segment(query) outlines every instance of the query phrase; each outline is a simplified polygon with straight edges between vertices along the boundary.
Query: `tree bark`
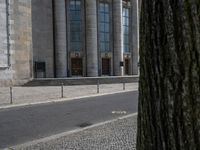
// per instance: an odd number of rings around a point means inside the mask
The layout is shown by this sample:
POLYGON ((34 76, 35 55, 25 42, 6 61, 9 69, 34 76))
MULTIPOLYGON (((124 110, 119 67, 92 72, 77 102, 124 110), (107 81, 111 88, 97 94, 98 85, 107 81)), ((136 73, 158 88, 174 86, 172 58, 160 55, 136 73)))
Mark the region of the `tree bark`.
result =
POLYGON ((137 143, 137 150, 200 150, 200 0, 143 0, 141 8, 140 21, 140 70, 139 93, 138 120, 137 143))

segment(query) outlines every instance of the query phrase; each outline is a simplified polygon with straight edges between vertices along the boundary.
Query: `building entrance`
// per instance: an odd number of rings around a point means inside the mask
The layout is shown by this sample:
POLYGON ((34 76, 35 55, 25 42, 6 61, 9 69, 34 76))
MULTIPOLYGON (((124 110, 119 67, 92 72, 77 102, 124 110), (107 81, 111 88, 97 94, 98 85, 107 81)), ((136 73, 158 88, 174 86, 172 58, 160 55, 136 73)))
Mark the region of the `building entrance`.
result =
POLYGON ((82 58, 72 58, 71 61, 71 72, 72 76, 82 76, 83 74, 83 73, 82 58))
POLYGON ((129 75, 129 62, 130 60, 129 59, 125 59, 125 73, 124 71, 125 75, 129 75))
POLYGON ((102 75, 110 75, 110 59, 108 58, 102 58, 102 75))

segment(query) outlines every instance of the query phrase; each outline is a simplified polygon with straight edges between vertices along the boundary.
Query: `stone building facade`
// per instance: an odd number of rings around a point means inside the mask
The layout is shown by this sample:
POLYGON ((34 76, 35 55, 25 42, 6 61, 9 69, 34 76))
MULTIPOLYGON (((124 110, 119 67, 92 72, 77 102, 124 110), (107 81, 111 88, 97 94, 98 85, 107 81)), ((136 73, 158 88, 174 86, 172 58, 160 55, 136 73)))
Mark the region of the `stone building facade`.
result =
POLYGON ((22 84, 34 78, 53 78, 84 77, 111 76, 138 75, 138 0, 41 0, 2 0, 0 3, 0 58, 0 85, 17 84, 22 84))

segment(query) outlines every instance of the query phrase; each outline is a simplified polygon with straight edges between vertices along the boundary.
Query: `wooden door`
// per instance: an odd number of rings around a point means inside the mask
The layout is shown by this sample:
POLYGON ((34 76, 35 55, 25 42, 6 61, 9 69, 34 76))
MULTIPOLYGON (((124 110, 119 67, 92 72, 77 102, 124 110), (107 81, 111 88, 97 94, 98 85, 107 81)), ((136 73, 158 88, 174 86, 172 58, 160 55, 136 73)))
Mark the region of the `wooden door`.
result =
POLYGON ((125 59, 125 75, 129 75, 129 59, 125 59))
POLYGON ((82 76, 83 74, 82 59, 83 58, 72 58, 71 61, 71 72, 72 76, 82 76))
POLYGON ((102 75, 110 75, 110 59, 108 58, 102 58, 102 75))

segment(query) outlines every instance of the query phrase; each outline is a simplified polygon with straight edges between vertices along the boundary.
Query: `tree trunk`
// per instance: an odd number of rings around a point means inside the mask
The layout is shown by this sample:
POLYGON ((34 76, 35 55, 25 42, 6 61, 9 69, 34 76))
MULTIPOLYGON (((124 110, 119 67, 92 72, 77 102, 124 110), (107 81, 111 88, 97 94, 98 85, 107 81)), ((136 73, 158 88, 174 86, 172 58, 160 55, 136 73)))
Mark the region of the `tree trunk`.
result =
POLYGON ((142 2, 140 20, 140 70, 139 93, 137 144, 137 150, 200 150, 200 0, 143 0, 142 2))

